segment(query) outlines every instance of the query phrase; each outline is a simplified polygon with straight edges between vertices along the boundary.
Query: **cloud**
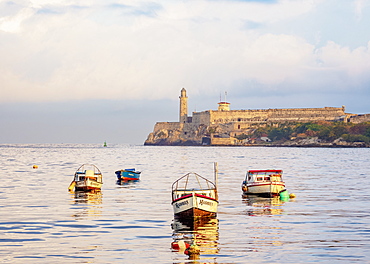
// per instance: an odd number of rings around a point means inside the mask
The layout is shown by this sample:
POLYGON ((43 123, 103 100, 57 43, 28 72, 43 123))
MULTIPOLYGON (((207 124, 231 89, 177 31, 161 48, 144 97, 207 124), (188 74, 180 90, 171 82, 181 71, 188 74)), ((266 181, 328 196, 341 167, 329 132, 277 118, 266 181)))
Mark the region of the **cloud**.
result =
POLYGON ((3 14, 0 18, 0 31, 12 33, 16 33, 20 31, 21 29, 21 25, 24 21, 25 20, 33 15, 33 11, 31 9, 27 8, 21 8, 13 4, 8 3, 4 7, 4 4, 2 4, 3 9, 5 7, 8 12, 4 12, 8 14, 3 14))
POLYGON ((1 5, 7 11, 2 11, 0 19, 0 42, 4 48, 0 49, 0 69, 1 101, 55 101, 105 99, 137 100, 143 98, 150 100, 171 99, 178 97, 178 90, 182 87, 190 87, 194 94, 216 94, 227 89, 231 95, 233 90, 246 97, 251 90, 250 83, 266 92, 276 91, 289 93, 300 90, 315 91, 342 89, 367 89, 369 80, 366 74, 369 70, 369 40, 363 37, 357 46, 346 45, 346 34, 339 34, 356 26, 364 29, 369 12, 368 2, 338 3, 334 1, 233 1, 154 1, 150 2, 136 1, 83 1, 60 1, 39 0, 27 2, 10 2, 1 5), (329 37, 327 26, 333 33, 333 25, 340 19, 330 13, 333 7, 348 11, 344 13, 352 18, 341 18, 353 24, 347 28, 338 28, 336 36, 329 37), (311 21, 327 21, 331 22, 316 24, 311 21))
POLYGON ((156 121, 177 121, 179 92, 182 87, 187 88, 189 99, 189 112, 216 109, 220 94, 227 92, 232 109, 246 109, 339 106, 345 105, 350 113, 368 113, 370 96, 370 33, 370 1, 361 0, 351 1, 317 0, 306 1, 288 0, 264 1, 189 0, 185 1, 89 0, 14 0, 0 2, 0 117, 2 125, 1 142, 90 142, 142 143, 156 121), (75 132, 75 126, 79 121, 84 126, 100 124, 99 128, 86 137, 82 131, 75 132))
POLYGON ((363 11, 364 13, 365 9, 369 9, 370 7, 370 1, 366 0, 355 0, 353 4, 354 4, 355 13, 358 20, 361 20, 363 16, 363 11))

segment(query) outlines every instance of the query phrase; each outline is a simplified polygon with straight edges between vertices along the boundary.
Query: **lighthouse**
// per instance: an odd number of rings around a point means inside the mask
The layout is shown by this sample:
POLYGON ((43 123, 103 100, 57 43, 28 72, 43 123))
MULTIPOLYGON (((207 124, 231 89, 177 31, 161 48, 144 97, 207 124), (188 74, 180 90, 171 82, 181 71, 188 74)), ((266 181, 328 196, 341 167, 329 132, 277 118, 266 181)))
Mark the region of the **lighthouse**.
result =
POLYGON ((188 98, 186 94, 186 89, 184 88, 182 88, 180 97, 180 105, 179 122, 181 123, 185 123, 187 122, 188 112, 187 100, 188 98))

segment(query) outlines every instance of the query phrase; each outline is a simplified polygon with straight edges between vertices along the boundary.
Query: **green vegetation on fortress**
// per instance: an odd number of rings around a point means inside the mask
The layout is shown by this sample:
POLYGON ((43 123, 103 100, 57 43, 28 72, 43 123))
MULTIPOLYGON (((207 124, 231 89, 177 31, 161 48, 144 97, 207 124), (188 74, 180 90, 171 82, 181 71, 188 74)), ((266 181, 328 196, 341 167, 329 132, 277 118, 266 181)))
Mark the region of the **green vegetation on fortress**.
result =
POLYGON ((294 123, 296 124, 287 123, 272 127, 272 126, 261 127, 252 132, 250 135, 242 134, 235 137, 242 142, 255 142, 262 138, 266 137, 270 140, 270 144, 279 143, 287 145, 295 145, 300 142, 305 144, 301 145, 314 145, 321 142, 323 144, 328 143, 340 146, 352 145, 363 146, 370 143, 370 122, 366 122, 357 124, 340 122, 334 122, 320 121, 322 122, 310 123, 294 123))
POLYGON ((345 107, 304 108, 288 109, 230 110, 230 102, 218 102, 218 110, 210 110, 199 112, 194 112, 188 117, 186 89, 181 89, 180 101, 179 122, 157 122, 152 133, 148 135, 145 145, 198 145, 251 146, 303 146, 326 147, 370 147, 370 114, 357 115, 345 112, 345 107))

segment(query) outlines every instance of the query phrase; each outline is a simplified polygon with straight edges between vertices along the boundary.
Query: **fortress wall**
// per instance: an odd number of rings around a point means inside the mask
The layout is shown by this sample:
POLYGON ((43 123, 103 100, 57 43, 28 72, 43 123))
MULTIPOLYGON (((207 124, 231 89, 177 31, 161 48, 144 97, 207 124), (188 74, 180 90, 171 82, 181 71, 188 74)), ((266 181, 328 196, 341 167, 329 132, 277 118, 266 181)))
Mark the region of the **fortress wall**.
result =
POLYGON ((324 108, 315 108, 293 109, 269 109, 269 116, 268 121, 274 122, 295 121, 305 122, 316 121, 332 121, 336 120, 341 116, 345 115, 343 108, 326 107, 324 108))
POLYGON ((205 111, 203 112, 193 112, 192 123, 197 125, 202 124, 204 124, 208 126, 210 123, 210 111, 205 111))
POLYGON ((193 123, 198 124, 202 124, 209 125, 210 121, 210 111, 205 111, 203 112, 194 112, 193 115, 193 123))
POLYGON ((313 108, 291 109, 269 109, 269 117, 272 118, 278 117, 282 118, 301 117, 306 117, 304 118, 311 117, 316 118, 322 116, 320 117, 330 118, 334 119, 340 116, 344 116, 345 114, 343 108, 326 107, 324 108, 313 108))
POLYGON ((154 131, 152 132, 156 133, 162 129, 169 130, 183 129, 182 128, 182 124, 181 124, 178 122, 157 122, 154 127, 154 131))
POLYGON ((253 126, 255 129, 256 125, 257 124, 266 123, 265 121, 263 122, 243 122, 233 123, 232 130, 235 131, 241 131, 251 129, 253 126))
POLYGON ((264 121, 268 118, 268 114, 267 110, 233 110, 231 111, 211 111, 211 122, 215 124, 219 123, 238 122, 255 122, 264 121))
POLYGON ((183 132, 191 133, 195 132, 198 128, 199 126, 198 124, 190 123, 186 123, 184 124, 183 125, 183 132))
POLYGON ((211 145, 232 145, 233 143, 233 142, 232 138, 218 138, 212 137, 211 140, 211 145))
POLYGON ((356 124, 364 122, 370 122, 370 114, 362 114, 364 115, 359 115, 350 117, 349 121, 356 124))
POLYGON ((259 123, 268 122, 266 121, 274 122, 297 121, 309 122, 310 121, 333 121, 338 119, 338 117, 345 115, 344 108, 324 107, 326 108, 313 108, 291 109, 277 109, 255 110, 243 110, 221 111, 210 111, 210 122, 213 124, 236 122, 259 123))
POLYGON ((180 134, 180 138, 184 140, 197 140, 198 134, 198 125, 197 125, 190 123, 185 123, 182 130, 180 134))

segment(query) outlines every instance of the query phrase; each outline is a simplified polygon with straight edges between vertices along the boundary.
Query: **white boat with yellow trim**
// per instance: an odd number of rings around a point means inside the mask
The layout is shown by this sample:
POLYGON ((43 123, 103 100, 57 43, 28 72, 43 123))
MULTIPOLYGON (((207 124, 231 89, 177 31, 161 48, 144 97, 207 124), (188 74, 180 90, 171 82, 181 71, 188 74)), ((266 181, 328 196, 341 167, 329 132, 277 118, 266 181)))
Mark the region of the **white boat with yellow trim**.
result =
POLYGON ((100 190, 102 186, 103 182, 102 181, 102 174, 101 172, 95 165, 91 164, 84 164, 74 173, 74 178, 69 187, 70 192, 74 189, 76 191, 89 191, 100 190))
POLYGON ((285 184, 282 179, 282 175, 283 171, 279 169, 268 169, 264 170, 249 170, 246 175, 246 177, 242 184, 242 190, 244 195, 258 195, 266 197, 273 197, 278 196, 281 192, 285 191, 285 184))
POLYGON ((186 218, 209 217, 216 217, 217 213, 218 205, 218 199, 217 186, 212 182, 196 173, 191 172, 181 177, 173 183, 172 188, 172 204, 174 212, 175 218, 186 218))

